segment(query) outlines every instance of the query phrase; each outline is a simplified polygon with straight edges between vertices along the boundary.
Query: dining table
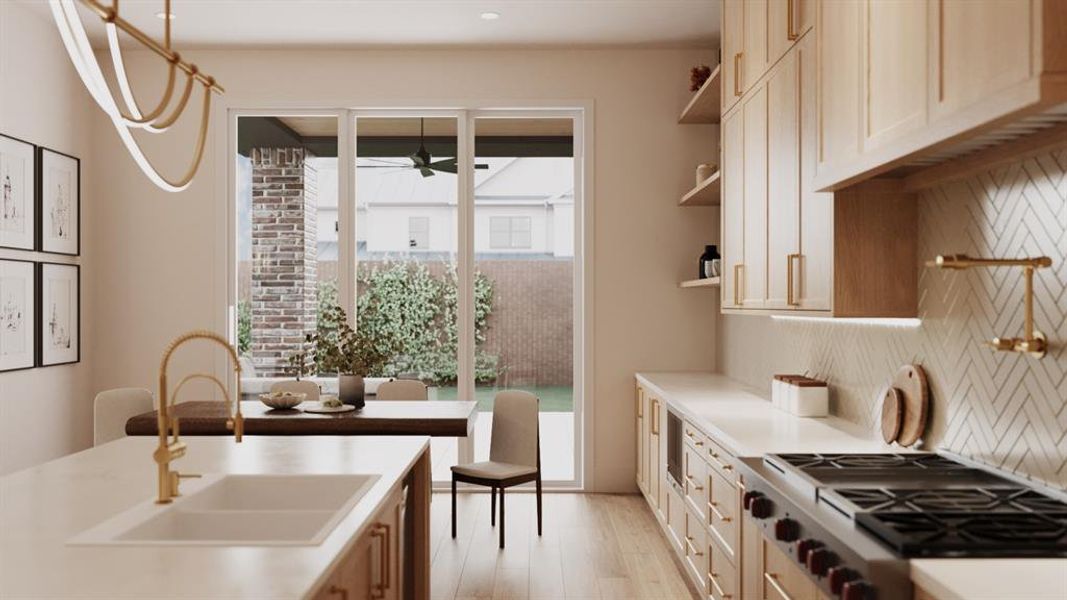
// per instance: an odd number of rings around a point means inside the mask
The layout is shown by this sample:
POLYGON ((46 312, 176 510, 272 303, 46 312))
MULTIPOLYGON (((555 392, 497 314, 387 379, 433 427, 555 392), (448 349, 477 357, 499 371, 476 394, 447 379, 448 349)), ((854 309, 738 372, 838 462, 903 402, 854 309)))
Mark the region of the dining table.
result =
MULTIPOLYGON (((245 435, 284 436, 312 436, 333 435, 356 436, 391 435, 421 435, 456 438, 459 463, 473 462, 474 453, 474 429, 478 413, 477 402, 457 400, 426 400, 404 401, 367 400, 364 407, 353 411, 329 414, 306 412, 299 407, 284 410, 272 409, 258 401, 240 401, 245 435)), ((175 404, 168 412, 179 420, 181 434, 187 436, 216 436, 233 434, 226 424, 231 414, 226 402, 192 400, 175 404)), ((126 421, 125 431, 128 436, 158 436, 158 413, 154 410, 133 416, 126 421)))

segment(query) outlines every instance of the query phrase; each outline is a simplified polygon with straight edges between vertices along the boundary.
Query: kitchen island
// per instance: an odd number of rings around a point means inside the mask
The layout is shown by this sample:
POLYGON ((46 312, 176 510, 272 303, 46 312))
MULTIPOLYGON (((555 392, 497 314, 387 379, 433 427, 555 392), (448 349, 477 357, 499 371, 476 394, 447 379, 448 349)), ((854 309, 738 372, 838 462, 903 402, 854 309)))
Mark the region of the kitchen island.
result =
POLYGON ((378 478, 318 545, 135 544, 119 545, 72 545, 71 539, 124 512, 155 499, 157 470, 151 456, 159 440, 148 437, 125 438, 0 478, 0 598, 253 598, 257 599, 340 598, 362 600, 365 594, 355 586, 366 584, 375 587, 377 598, 429 598, 429 439, 422 437, 248 437, 240 445, 225 437, 191 438, 185 455, 173 464, 183 472, 205 474, 205 479, 182 483, 183 496, 190 497, 210 481, 209 474, 311 475, 372 474, 378 478), (372 548, 366 540, 376 534, 382 541, 372 548), (391 558, 383 554, 363 560, 377 551, 394 553, 391 558), (394 522, 381 524, 391 516, 394 522))

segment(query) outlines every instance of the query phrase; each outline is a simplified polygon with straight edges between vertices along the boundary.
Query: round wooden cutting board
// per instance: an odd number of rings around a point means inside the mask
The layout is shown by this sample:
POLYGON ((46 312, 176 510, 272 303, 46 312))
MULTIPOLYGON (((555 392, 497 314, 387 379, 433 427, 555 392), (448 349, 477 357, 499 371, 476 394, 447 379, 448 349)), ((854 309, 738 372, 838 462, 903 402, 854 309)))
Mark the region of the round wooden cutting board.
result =
POLYGON ((926 425, 929 410, 929 392, 926 375, 921 366, 912 364, 901 367, 897 372, 892 383, 891 387, 899 391, 903 402, 903 415, 897 442, 904 446, 911 446, 921 438, 926 425))
POLYGON ((897 440, 900 432, 903 419, 903 412, 904 404, 902 393, 897 388, 890 386, 885 393, 882 406, 881 423, 881 429, 883 438, 886 443, 891 443, 897 440))

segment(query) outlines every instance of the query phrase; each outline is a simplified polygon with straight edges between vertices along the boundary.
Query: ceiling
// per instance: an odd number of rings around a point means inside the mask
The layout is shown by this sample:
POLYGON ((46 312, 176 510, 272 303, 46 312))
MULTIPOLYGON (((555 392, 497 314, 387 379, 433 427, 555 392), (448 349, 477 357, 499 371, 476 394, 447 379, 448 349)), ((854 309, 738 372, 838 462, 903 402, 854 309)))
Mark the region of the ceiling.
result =
MULTIPOLYGON (((427 118, 423 121, 418 118, 374 118, 360 117, 357 123, 357 135, 379 137, 418 137, 424 121, 426 136, 455 136, 457 132, 457 123, 455 118, 427 118)), ((570 119, 535 118, 481 118, 476 121, 475 132, 478 136, 512 137, 533 136, 571 136, 573 123, 570 119)), ((302 137, 328 137, 337 135, 337 119, 330 117, 283 116, 277 119, 302 137)))
MULTIPOLYGON (((718 45, 720 0, 172 0, 174 46, 180 50, 192 48, 272 47, 285 46, 329 48, 376 47, 586 47, 609 46, 667 47, 705 47, 718 45), (485 11, 499 12, 500 18, 489 22, 479 17, 485 11)), ((162 39, 163 21, 155 15, 163 10, 163 0, 121 0, 121 16, 157 39, 162 39)), ((104 46, 101 20, 82 8, 82 16, 94 44, 104 46)), ((51 19, 47 0, 23 0, 51 19)))

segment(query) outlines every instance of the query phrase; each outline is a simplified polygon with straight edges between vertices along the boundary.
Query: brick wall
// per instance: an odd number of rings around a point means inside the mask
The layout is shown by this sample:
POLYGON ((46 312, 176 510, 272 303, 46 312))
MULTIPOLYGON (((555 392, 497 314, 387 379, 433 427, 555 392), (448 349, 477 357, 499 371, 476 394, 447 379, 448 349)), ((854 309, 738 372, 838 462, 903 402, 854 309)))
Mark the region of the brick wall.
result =
POLYGON ((308 156, 300 148, 258 148, 251 151, 252 173, 252 259, 249 295, 252 305, 251 357, 258 374, 265 376, 281 375, 288 371, 288 357, 306 345, 305 336, 316 330, 317 243, 317 203, 314 167, 305 160, 308 156))

